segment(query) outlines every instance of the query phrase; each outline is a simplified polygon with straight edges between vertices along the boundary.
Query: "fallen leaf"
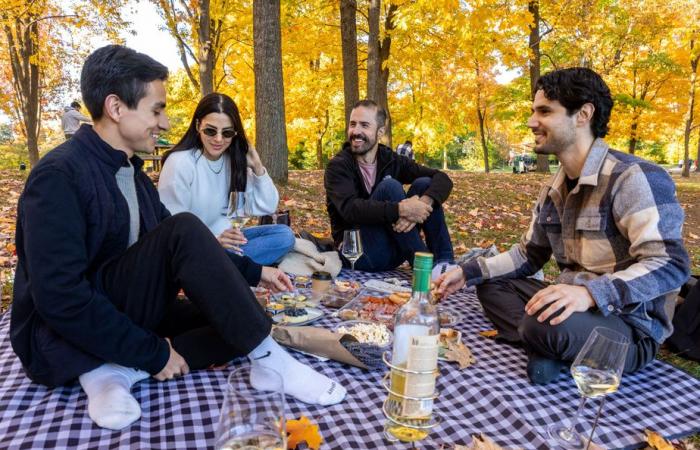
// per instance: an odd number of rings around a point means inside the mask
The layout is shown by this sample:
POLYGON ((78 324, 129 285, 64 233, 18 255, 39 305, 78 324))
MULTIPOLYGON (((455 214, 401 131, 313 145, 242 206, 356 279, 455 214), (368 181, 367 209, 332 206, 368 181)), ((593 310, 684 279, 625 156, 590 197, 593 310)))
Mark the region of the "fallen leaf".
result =
POLYGON ((479 335, 486 338, 494 338, 498 335, 498 331, 494 329, 490 330, 485 330, 479 331, 479 335))
POLYGON ((476 362, 474 358, 470 349, 466 345, 461 342, 447 342, 447 349, 445 352, 445 359, 448 361, 453 361, 459 364, 460 369, 464 369, 468 367, 476 362))
POLYGON ((319 450, 322 440, 319 430, 318 425, 312 422, 306 417, 303 415, 298 419, 287 420, 287 425, 288 441, 287 448, 294 450, 300 442, 306 442, 309 448, 316 450, 319 450))
POLYGON ((689 232, 688 236, 690 237, 688 238, 695 239, 700 239, 700 236, 694 234, 690 232, 689 232))
POLYGON ((653 431, 646 429, 645 432, 647 438, 647 442, 652 449, 661 450, 674 450, 674 446, 666 440, 659 434, 653 431))

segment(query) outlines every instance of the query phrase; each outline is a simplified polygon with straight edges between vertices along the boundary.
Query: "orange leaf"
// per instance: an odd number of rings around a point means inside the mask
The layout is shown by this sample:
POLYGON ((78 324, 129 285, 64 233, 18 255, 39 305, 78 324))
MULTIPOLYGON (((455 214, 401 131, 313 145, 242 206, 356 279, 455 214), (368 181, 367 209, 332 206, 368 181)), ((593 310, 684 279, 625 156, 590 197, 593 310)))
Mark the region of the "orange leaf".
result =
POLYGON ((316 450, 319 450, 322 440, 318 426, 312 422, 306 417, 302 415, 299 419, 287 420, 287 426, 288 440, 287 449, 295 449, 298 444, 305 441, 309 448, 316 450))
POLYGON ((494 338, 498 335, 498 331, 494 329, 490 330, 484 330, 479 332, 479 336, 480 335, 483 337, 490 338, 494 338))

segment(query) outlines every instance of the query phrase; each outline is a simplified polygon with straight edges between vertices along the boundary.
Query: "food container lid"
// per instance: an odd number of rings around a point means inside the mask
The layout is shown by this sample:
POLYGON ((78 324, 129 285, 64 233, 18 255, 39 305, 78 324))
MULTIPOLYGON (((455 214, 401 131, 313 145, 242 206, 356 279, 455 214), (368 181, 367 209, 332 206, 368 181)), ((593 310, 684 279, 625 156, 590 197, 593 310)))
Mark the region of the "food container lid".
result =
POLYGON ((321 271, 317 271, 312 274, 312 279, 321 280, 331 280, 332 278, 331 274, 327 272, 321 271))

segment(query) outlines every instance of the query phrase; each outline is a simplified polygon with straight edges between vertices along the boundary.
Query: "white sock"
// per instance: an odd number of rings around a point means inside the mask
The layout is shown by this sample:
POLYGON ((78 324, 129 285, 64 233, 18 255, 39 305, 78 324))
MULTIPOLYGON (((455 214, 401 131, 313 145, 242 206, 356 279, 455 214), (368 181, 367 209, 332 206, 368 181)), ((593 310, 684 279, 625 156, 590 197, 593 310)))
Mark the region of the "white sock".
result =
POLYGON ((440 262, 435 265, 432 271, 431 276, 431 280, 434 281, 441 275, 459 266, 451 263, 445 262, 440 262))
POLYGON ((151 376, 146 372, 109 363, 107 363, 95 369, 80 376, 79 381, 88 397, 88 412, 90 417, 98 426, 114 430, 119 430, 126 427, 140 418, 141 414, 140 406, 130 392, 132 386, 136 383, 151 376))
POLYGON ((265 390, 270 390, 270 385, 261 371, 256 372, 256 366, 275 370, 282 376, 284 387, 284 392, 305 403, 323 405, 331 405, 341 402, 346 394, 346 390, 338 383, 332 380, 308 366, 301 363, 295 359, 269 335, 265 340, 248 355, 252 363, 251 378, 251 383, 256 389, 265 390))

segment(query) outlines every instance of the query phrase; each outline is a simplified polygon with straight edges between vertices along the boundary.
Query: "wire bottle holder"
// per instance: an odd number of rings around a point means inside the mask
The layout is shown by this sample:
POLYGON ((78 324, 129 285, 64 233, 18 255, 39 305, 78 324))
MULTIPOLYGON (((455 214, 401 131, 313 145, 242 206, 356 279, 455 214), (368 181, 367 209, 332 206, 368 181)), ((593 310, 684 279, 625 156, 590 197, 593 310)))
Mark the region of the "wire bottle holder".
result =
MULTIPOLYGON (((390 378, 392 371, 396 371, 405 375, 432 375, 436 376, 440 373, 437 368, 425 371, 417 371, 399 367, 391 363, 387 358, 388 352, 384 352, 382 356, 383 363, 390 369, 382 379, 382 386, 388 393, 387 397, 384 401, 382 407, 382 411, 386 419, 393 424, 414 430, 419 433, 425 433, 426 435, 442 421, 440 419, 433 410, 429 418, 421 418, 402 420, 398 419, 399 414, 390 414, 389 409, 392 396, 401 399, 401 403, 406 400, 411 401, 419 401, 434 400, 439 397, 439 392, 436 388, 431 395, 420 397, 409 396, 392 390, 390 378)), ((385 425, 385 437, 390 441, 395 442, 400 440, 387 432, 387 428, 385 425)))

